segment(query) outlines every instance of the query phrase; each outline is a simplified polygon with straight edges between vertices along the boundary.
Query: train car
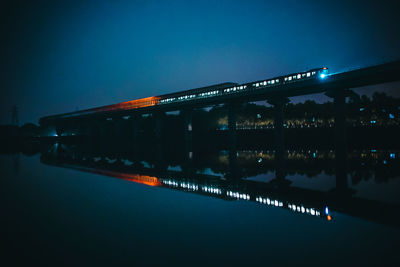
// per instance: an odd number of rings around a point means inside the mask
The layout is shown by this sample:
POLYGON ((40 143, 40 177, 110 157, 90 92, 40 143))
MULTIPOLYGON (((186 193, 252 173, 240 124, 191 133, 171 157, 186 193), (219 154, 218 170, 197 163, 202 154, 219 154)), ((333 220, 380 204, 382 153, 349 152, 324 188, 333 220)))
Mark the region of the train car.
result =
POLYGON ((323 79, 327 77, 328 73, 328 69, 326 67, 313 69, 303 72, 295 73, 283 76, 281 76, 269 79, 256 81, 251 83, 242 84, 224 89, 223 94, 230 94, 239 92, 244 91, 262 89, 296 82, 311 79, 323 79))
POLYGON ((196 99, 205 98, 220 95, 222 95, 225 89, 231 87, 239 85, 236 83, 226 82, 228 83, 223 83, 215 85, 188 90, 177 93, 168 94, 159 96, 160 100, 159 99, 159 104, 166 104, 185 101, 196 99))
POLYGON ((166 104, 202 98, 213 97, 220 95, 232 94, 243 91, 259 89, 276 86, 284 84, 289 84, 294 82, 301 81, 308 79, 313 79, 317 78, 322 79, 326 77, 328 73, 328 69, 325 67, 322 68, 312 69, 308 71, 290 74, 285 76, 281 76, 265 80, 262 80, 250 83, 243 84, 231 83, 225 83, 212 86, 204 87, 196 89, 189 90, 182 92, 160 96, 159 104, 166 104))
POLYGON ((328 69, 325 67, 322 68, 314 69, 304 72, 287 75, 283 77, 283 83, 290 83, 295 82, 300 80, 309 79, 316 79, 314 78, 322 79, 326 78, 326 77, 328 74, 328 69))
POLYGON ((40 125, 52 120, 61 119, 72 118, 76 116, 90 115, 96 113, 106 112, 110 111, 125 110, 140 108, 152 106, 159 104, 159 97, 155 96, 134 100, 128 101, 116 104, 109 105, 96 108, 94 108, 78 111, 67 113, 51 116, 44 117, 39 120, 40 125))

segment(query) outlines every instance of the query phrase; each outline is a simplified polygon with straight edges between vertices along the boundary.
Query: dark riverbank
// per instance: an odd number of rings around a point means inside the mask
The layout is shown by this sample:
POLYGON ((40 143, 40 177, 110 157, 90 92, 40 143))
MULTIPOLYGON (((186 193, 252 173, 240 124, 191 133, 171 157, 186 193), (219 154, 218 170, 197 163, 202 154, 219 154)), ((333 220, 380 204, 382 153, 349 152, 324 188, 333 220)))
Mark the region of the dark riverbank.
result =
MULTIPOLYGON (((16 128, 10 127, 0 135, 1 153, 10 153, 13 151, 21 151, 48 143, 58 142, 65 143, 86 143, 89 141, 99 141, 105 146, 112 145, 116 143, 131 143, 132 139, 128 132, 119 137, 112 135, 91 137, 83 135, 63 136, 40 136, 27 134, 23 134, 16 128)), ((400 127, 352 127, 346 129, 347 147, 351 149, 400 149, 400 144, 398 138, 400 131, 400 127)), ((334 128, 290 128, 284 130, 285 147, 288 149, 311 148, 328 149, 334 149, 334 128)), ((273 129, 263 129, 261 130, 237 130, 237 149, 274 149, 274 133, 273 129)), ((193 149, 198 151, 207 150, 214 150, 229 149, 228 135, 228 131, 224 130, 206 131, 194 131, 192 139, 193 149)), ((183 132, 175 129, 165 129, 161 142, 166 149, 174 149, 184 145, 183 132)), ((156 143, 154 134, 142 131, 139 135, 137 143, 150 145, 156 143)))

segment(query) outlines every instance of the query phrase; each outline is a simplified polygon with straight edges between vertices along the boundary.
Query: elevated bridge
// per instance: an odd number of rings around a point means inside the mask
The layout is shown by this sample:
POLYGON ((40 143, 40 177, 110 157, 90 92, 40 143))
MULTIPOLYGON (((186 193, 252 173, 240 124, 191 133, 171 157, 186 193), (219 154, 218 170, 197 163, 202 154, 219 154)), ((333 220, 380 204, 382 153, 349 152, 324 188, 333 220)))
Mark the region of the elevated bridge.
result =
POLYGON ((158 96, 149 97, 91 109, 44 117, 39 120, 40 124, 55 124, 61 120, 105 117, 128 116, 134 113, 153 113, 159 111, 170 111, 181 110, 187 108, 198 108, 210 106, 218 104, 251 102, 255 101, 259 101, 282 97, 289 97, 326 92, 333 94, 337 91, 371 85, 396 81, 400 81, 400 61, 393 62, 339 73, 325 74, 317 71, 325 68, 311 70, 307 72, 302 72, 243 84, 231 83, 225 83, 199 88, 158 96), (314 73, 311 77, 307 77, 307 73, 314 73), (291 81, 287 80, 291 76, 291 81))

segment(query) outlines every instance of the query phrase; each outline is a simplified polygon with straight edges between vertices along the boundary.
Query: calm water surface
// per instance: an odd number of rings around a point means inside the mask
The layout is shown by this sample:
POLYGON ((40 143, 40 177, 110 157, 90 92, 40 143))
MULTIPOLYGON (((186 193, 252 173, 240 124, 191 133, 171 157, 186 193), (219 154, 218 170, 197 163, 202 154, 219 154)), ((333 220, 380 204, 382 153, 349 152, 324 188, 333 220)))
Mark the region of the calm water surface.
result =
MULTIPOLYGON (((398 254, 400 234, 398 221, 400 178, 389 174, 376 178, 376 170, 385 166, 369 164, 367 160, 375 160, 376 156, 368 154, 366 161, 360 161, 359 166, 373 166, 372 170, 355 168, 350 170, 353 174, 344 193, 338 189, 335 174, 331 172, 333 162, 317 163, 318 171, 313 171, 314 165, 305 165, 303 161, 285 164, 290 169, 281 182, 277 181, 274 168, 269 166, 269 152, 243 151, 237 154, 237 162, 242 177, 232 178, 226 172, 228 157, 225 152, 196 160, 201 166, 193 172, 184 172, 179 164, 167 164, 162 171, 154 171, 155 166, 151 161, 141 160, 140 171, 123 155, 115 163, 116 156, 54 152, 28 156, 17 154, 0 156, 2 214, 1 218, 2 246, 2 261, 13 267, 28 262, 30 266, 57 265, 182 265, 186 266, 199 265, 242 266, 254 265, 273 266, 305 264, 315 266, 337 266, 396 265, 400 262, 398 254), (381 208, 383 216, 379 216, 381 208)), ((382 152, 389 157, 384 165, 398 163, 390 161, 390 152, 382 152)), ((397 170, 395 165, 389 171, 397 170)))

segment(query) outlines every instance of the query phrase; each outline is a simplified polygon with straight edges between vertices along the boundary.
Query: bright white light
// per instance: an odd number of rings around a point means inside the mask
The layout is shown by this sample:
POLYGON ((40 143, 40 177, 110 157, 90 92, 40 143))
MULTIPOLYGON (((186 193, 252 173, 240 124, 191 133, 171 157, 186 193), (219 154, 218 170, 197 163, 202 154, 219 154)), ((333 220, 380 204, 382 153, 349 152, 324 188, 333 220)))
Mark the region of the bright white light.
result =
POLYGON ((327 76, 323 73, 321 75, 320 73, 320 78, 323 79, 327 76))

